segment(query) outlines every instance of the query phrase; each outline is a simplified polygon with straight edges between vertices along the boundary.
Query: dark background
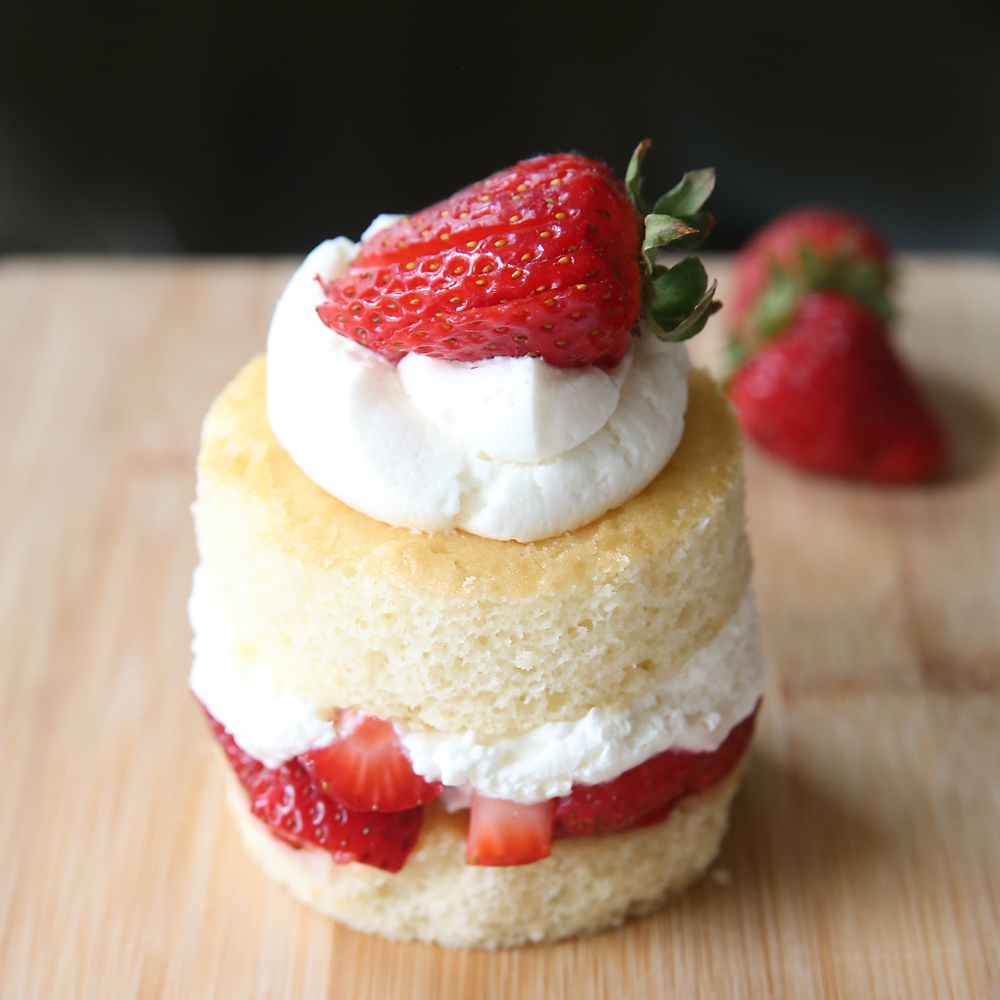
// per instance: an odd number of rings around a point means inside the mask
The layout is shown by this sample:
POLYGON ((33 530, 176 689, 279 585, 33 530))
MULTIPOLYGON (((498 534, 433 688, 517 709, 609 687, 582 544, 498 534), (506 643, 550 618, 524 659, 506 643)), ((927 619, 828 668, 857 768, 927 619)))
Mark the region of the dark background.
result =
POLYGON ((899 248, 1000 248, 1000 2, 891 5, 877 0, 826 5, 670 3, 591 6, 573 2, 392 7, 381 4, 272 5, 266 14, 224 4, 53 3, 5 4, 0 35, 0 251, 304 252, 323 238, 341 233, 355 237, 379 211, 413 211, 492 171, 537 152, 574 149, 605 160, 621 173, 637 140, 649 135, 655 144, 647 163, 647 194, 660 194, 688 167, 716 165, 720 183, 712 204, 720 222, 711 246, 734 248, 761 223, 786 207, 819 200, 869 214, 899 248))

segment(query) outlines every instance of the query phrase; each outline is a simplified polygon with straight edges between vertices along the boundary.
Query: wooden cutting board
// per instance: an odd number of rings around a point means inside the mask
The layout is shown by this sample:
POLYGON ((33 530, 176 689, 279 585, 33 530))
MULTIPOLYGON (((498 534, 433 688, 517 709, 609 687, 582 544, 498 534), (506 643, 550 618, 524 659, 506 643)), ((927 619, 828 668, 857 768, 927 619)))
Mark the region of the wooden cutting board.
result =
MULTIPOLYGON (((213 396, 248 357, 263 347, 270 311, 293 266, 290 262, 7 260, 0 268, 0 888, 0 993, 1 997, 521 998, 1000 997, 1000 260, 955 256, 906 258, 901 265, 902 341, 955 437, 955 467, 946 482, 895 491, 808 477, 750 451, 747 460, 750 522, 769 683, 759 735, 722 855, 708 878, 663 913, 591 939, 489 954, 392 944, 343 929, 292 901, 245 858, 221 799, 221 783, 203 720, 185 686, 190 637, 184 607, 195 557, 189 513, 199 422, 213 396)), ((698 356, 710 357, 719 328, 703 333, 698 356)))

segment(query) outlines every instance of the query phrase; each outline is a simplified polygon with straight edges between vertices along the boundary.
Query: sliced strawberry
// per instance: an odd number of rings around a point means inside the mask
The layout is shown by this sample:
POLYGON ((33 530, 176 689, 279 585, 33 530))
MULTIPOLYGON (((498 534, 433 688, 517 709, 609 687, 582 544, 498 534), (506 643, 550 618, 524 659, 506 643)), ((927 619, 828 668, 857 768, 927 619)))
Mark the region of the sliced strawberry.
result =
POLYGON ((733 728, 723 743, 714 751, 708 753, 668 750, 625 772, 613 780, 599 784, 574 786, 570 794, 557 800, 554 834, 556 838, 587 836, 633 829, 665 820, 682 797, 709 787, 728 774, 744 754, 752 736, 756 711, 733 728))
POLYGON ((732 730, 725 741, 713 752, 692 755, 701 759, 694 763, 690 777, 686 785, 685 794, 694 794, 714 786, 733 770, 742 758, 748 747, 754 732, 756 716, 756 712, 742 721, 732 730))
POLYGON ((391 812, 409 809, 430 802, 441 793, 443 786, 437 782, 428 782, 416 774, 390 722, 352 711, 344 714, 339 723, 337 739, 329 746, 303 754, 299 758, 315 783, 331 797, 353 810, 391 812))
POLYGON ((497 356, 535 356, 561 367, 589 365, 614 366, 626 352, 642 306, 665 339, 683 339, 698 331, 714 307, 703 267, 692 259, 676 275, 654 264, 656 248, 681 239, 686 247, 711 228, 711 217, 699 209, 715 184, 712 171, 696 171, 662 199, 645 221, 638 211, 638 165, 648 143, 636 152, 628 189, 604 164, 572 153, 543 156, 518 163, 365 240, 348 275, 323 285, 327 300, 316 311, 330 328, 395 361, 408 351, 451 360, 474 361, 497 356))
POLYGON ((248 788, 253 814, 269 825, 275 832, 303 843, 311 843, 329 851, 337 863, 358 862, 394 872, 401 869, 418 836, 422 823, 422 809, 418 808, 390 813, 357 812, 346 807, 322 794, 312 783, 308 774, 296 759, 274 770, 264 769, 248 788))
POLYGON ((490 798, 474 793, 472 798, 466 856, 467 864, 494 866, 507 866, 528 864, 549 856, 552 844, 554 800, 528 805, 501 799, 490 798))
POLYGON ((751 357, 731 379, 728 389, 742 427, 760 445, 794 464, 819 472, 885 481, 905 482, 928 478, 940 471, 946 457, 945 439, 937 423, 924 404, 917 387, 895 353, 881 320, 860 302, 837 292, 816 292, 803 299, 786 330, 751 357))
POLYGON ((238 745, 230 733, 206 710, 206 715, 214 735, 225 753, 228 761, 243 786, 248 787, 264 769, 264 765, 251 756, 238 745))
POLYGON ((422 808, 389 813, 357 812, 333 801, 314 785, 309 775, 296 758, 275 769, 268 769, 242 751, 222 725, 209 715, 211 727, 241 782, 248 792, 252 813, 267 825, 275 836, 296 847, 311 844, 329 851, 337 863, 358 862, 393 872, 400 870, 417 840, 422 824, 422 808))

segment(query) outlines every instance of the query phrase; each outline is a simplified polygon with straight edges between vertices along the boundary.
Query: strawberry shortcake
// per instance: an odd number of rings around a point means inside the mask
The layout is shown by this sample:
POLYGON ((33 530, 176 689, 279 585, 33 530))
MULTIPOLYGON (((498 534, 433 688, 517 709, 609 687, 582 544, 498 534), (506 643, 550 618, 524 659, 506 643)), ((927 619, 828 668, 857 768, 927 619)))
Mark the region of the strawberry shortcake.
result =
POLYGON ((710 229, 711 171, 693 171, 650 209, 641 200, 641 145, 622 184, 604 165, 578 155, 545 156, 519 163, 412 217, 379 217, 357 245, 342 237, 319 245, 295 273, 275 309, 266 356, 251 361, 214 402, 203 427, 194 513, 200 558, 190 603, 195 652, 190 682, 227 762, 229 799, 246 846, 264 869, 301 900, 357 929, 457 946, 495 947, 595 931, 652 908, 702 874, 716 852, 752 731, 763 684, 744 523, 740 436, 728 405, 707 376, 690 369, 683 340, 700 330, 717 304, 702 264, 688 255, 669 268, 655 261, 658 247, 692 250, 710 229))

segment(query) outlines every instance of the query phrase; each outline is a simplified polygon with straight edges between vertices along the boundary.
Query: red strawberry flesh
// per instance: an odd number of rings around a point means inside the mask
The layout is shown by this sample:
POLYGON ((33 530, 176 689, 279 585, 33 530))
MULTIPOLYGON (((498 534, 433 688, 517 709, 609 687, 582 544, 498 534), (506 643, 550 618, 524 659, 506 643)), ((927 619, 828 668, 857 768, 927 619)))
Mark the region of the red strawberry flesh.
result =
MULTIPOLYGON (((756 712, 737 725, 717 749, 711 752, 665 751, 606 783, 575 786, 568 796, 528 805, 473 794, 467 850, 467 863, 489 866, 524 865, 549 856, 553 838, 587 836, 633 829, 666 820, 681 799, 715 785, 735 767, 744 754, 752 736, 756 712)), ((209 714, 209 724, 249 797, 253 813, 279 838, 297 847, 309 844, 328 850, 339 864, 355 861, 398 872, 415 843, 423 820, 421 806, 397 811, 356 811, 332 798, 303 764, 304 755, 271 770, 242 750, 223 726, 209 714)))
POLYGON ((416 774, 390 722, 355 712, 346 713, 338 725, 338 738, 329 746, 303 754, 299 758, 315 783, 337 801, 353 810, 390 812, 413 808, 431 801, 439 795, 443 786, 437 782, 428 782, 416 774))
POLYGON ((587 836, 623 831, 663 821, 668 817, 682 797, 704 790, 719 781, 734 768, 746 751, 753 733, 756 711, 733 728, 720 746, 712 752, 664 751, 610 781, 594 785, 576 785, 569 794, 557 800, 554 834, 556 838, 587 836))
POLYGON ((523 804, 506 800, 487 797, 474 792, 471 806, 466 858, 468 864, 488 866, 507 866, 528 864, 549 856, 551 849, 555 800, 532 804, 523 804))
POLYGON ((642 221, 617 177, 604 165, 581 156, 565 154, 522 161, 373 236, 363 244, 348 276, 323 284, 327 298, 317 311, 326 325, 395 361, 408 351, 451 360, 475 361, 497 356, 540 356, 555 366, 616 365, 627 350, 640 307, 642 221))
POLYGON ((275 836, 297 847, 309 844, 328 850, 337 863, 357 862, 392 872, 399 871, 416 842, 422 823, 422 808, 387 813, 355 811, 330 798, 314 785, 308 773, 296 757, 277 768, 266 768, 243 751, 220 723, 209 715, 211 727, 241 783, 247 791, 253 814, 268 826, 275 836))

